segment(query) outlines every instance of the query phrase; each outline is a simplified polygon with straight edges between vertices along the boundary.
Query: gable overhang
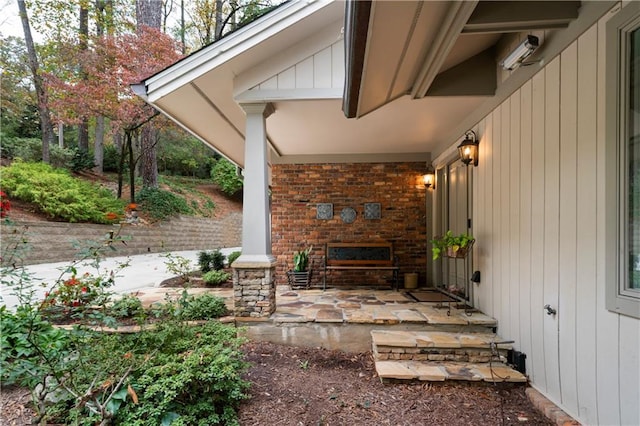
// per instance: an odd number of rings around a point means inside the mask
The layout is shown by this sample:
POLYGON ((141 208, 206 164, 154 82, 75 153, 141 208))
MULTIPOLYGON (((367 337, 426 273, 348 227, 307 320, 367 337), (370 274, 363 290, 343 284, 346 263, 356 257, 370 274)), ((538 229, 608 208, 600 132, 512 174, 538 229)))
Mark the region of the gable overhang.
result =
MULTIPOLYGON (((278 64, 270 68, 266 66, 275 57, 317 34, 326 34, 331 30, 333 42, 339 36, 342 25, 344 5, 327 1, 293 1, 283 5, 254 22, 222 39, 196 52, 133 87, 135 93, 186 130, 240 166, 244 166, 244 149, 245 115, 239 102, 260 102, 264 99, 248 100, 235 99, 237 95, 243 93, 253 85, 257 84, 270 72, 279 72, 278 64)), ((272 154, 278 155, 279 149, 269 140, 272 154)), ((339 90, 337 96, 342 96, 339 90)))

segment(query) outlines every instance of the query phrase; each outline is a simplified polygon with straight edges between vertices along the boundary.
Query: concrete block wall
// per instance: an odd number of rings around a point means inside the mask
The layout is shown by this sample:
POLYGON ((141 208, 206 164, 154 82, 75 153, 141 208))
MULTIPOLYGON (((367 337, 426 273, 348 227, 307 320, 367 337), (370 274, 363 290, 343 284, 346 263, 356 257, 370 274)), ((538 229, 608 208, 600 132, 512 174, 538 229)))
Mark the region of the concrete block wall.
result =
POLYGON ((23 235, 29 247, 24 256, 25 264, 32 264, 67 261, 72 259, 79 253, 74 243, 98 240, 112 230, 127 239, 126 244, 117 244, 112 256, 120 256, 171 251, 192 250, 209 250, 217 248, 241 246, 242 215, 234 212, 223 218, 217 219, 178 216, 168 221, 150 225, 134 225, 130 224, 114 225, 76 224, 40 221, 14 222, 13 226, 4 223, 0 226, 2 253, 5 253, 5 248, 23 235))
MULTIPOLYGON (((425 169, 425 162, 403 163, 298 164, 274 164, 272 171, 272 239, 273 253, 277 260, 277 284, 286 284, 286 270, 292 267, 292 257, 294 252, 309 246, 314 247, 311 257, 314 262, 314 274, 311 285, 322 284, 322 266, 325 244, 329 242, 365 242, 388 241, 393 243, 394 253, 399 258, 400 280, 405 272, 419 272, 419 282, 424 281, 427 262, 426 210, 426 190, 421 180, 425 169), (326 220, 316 219, 317 203, 333 203, 333 219, 326 220), (364 219, 364 203, 381 203, 381 219, 364 219), (344 207, 353 207, 357 213, 355 221, 349 224, 341 220, 340 213, 344 207)), ((330 285, 353 284, 382 284, 390 279, 391 273, 380 271, 354 271, 349 273, 333 271, 330 280, 330 285)))

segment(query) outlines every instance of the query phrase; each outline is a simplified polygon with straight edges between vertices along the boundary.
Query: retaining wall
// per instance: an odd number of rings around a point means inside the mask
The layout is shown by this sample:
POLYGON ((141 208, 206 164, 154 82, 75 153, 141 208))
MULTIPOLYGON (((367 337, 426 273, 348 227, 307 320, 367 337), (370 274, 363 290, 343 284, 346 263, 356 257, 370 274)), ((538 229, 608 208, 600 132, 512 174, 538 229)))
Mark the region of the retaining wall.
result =
POLYGON ((131 224, 113 225, 79 224, 39 221, 17 221, 10 225, 4 224, 0 225, 2 253, 5 254, 6 247, 16 242, 16 238, 21 239, 23 234, 29 248, 23 257, 25 264, 32 264, 67 261, 77 256, 78 250, 74 243, 97 240, 111 231, 119 232, 121 236, 127 238, 126 244, 118 244, 112 256, 120 256, 171 251, 194 250, 209 250, 226 247, 241 246, 242 213, 233 213, 223 218, 216 219, 179 216, 168 221, 150 225, 135 225, 131 224))

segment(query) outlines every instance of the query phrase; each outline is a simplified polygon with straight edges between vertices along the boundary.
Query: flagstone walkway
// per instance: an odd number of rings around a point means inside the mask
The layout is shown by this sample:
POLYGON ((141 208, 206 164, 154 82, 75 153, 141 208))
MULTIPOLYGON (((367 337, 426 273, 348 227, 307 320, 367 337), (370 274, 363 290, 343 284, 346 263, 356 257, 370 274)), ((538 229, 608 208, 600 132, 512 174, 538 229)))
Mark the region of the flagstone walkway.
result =
MULTIPOLYGON (((497 326, 497 320, 480 312, 465 313, 464 309, 457 309, 452 304, 451 313, 447 315, 448 305, 435 302, 417 302, 403 291, 358 289, 329 289, 291 290, 286 286, 278 287, 276 298, 276 312, 268 319, 260 319, 277 323, 328 323, 393 325, 398 324, 421 324, 455 326, 480 326, 489 328, 497 326)), ((135 293, 145 305, 164 300, 166 296, 179 297, 183 288, 162 288, 154 287, 138 289, 135 293)), ((191 288, 188 293, 195 294, 206 292, 225 298, 228 308, 233 309, 233 289, 191 288)))

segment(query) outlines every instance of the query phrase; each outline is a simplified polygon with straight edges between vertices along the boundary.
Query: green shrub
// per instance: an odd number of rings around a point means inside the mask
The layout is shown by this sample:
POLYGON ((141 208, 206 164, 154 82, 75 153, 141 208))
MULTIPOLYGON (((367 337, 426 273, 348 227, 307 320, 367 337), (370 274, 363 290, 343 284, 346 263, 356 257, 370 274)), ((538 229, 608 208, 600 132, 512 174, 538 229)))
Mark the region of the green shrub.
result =
POLYGON ((0 184, 5 192, 11 197, 36 204, 38 210, 52 218, 72 222, 112 223, 124 211, 124 202, 115 198, 112 192, 95 184, 78 179, 72 177, 67 170, 54 168, 44 163, 28 163, 20 161, 14 161, 11 166, 2 168, 2 173, 0 177, 0 184))
POLYGON ((247 397, 248 383, 242 379, 242 374, 248 365, 243 360, 239 347, 242 341, 236 337, 236 329, 214 322, 199 326, 186 327, 173 323, 161 325, 156 331, 144 333, 137 337, 132 349, 134 356, 142 358, 154 348, 159 350, 131 378, 128 383, 138 396, 138 404, 132 404, 129 399, 118 409, 113 424, 134 425, 227 425, 238 424, 236 410, 240 402, 247 397))
POLYGON ((190 295, 180 301, 181 308, 179 311, 179 317, 183 320, 208 320, 218 318, 227 314, 227 309, 223 298, 206 293, 198 295, 190 295))
POLYGON ((109 308, 109 314, 118 319, 139 317, 139 316, 143 315, 144 311, 142 304, 139 298, 132 295, 125 295, 114 302, 109 308))
MULTIPOLYGON (((11 159, 20 159, 26 162, 40 162, 42 159, 42 143, 41 139, 34 138, 2 137, 1 157, 11 159)), ((72 169, 72 164, 76 150, 67 148, 61 148, 57 145, 50 145, 50 160, 51 166, 72 169)))
POLYGON ((204 282, 208 285, 215 286, 227 281, 230 277, 230 274, 225 272, 221 270, 210 270, 203 275, 204 282))
POLYGON ((230 267, 236 259, 241 256, 241 252, 239 251, 234 251, 227 256, 227 262, 230 267))
POLYGON ((74 153, 69 165, 70 169, 75 172, 91 169, 95 166, 95 161, 94 157, 90 153, 82 151, 78 149, 73 150, 74 153))
POLYGON ((201 251, 197 253, 199 268, 202 273, 206 273, 212 270, 212 265, 211 267, 212 259, 212 252, 205 251, 201 251))
POLYGON ((170 192, 158 189, 148 188, 144 188, 137 194, 137 199, 141 209, 149 214, 154 220, 162 220, 178 214, 192 214, 192 210, 187 203, 185 199, 170 192))
POLYGON ((8 311, 5 306, 0 306, 0 379, 4 385, 16 384, 22 386, 33 387, 39 383, 39 377, 47 376, 47 366, 41 364, 42 358, 55 362, 61 358, 61 354, 66 354, 65 349, 68 343, 67 333, 62 329, 54 328, 52 324, 43 319, 39 312, 31 306, 27 305, 18 307, 15 314, 8 311))
MULTIPOLYGON (((120 153, 116 146, 112 144, 104 145, 103 152, 103 172, 117 172, 119 165, 120 153)), ((128 166, 125 162, 125 171, 128 170, 128 166)))
POLYGON ((217 249, 213 251, 200 251, 198 254, 198 262, 200 269, 203 273, 206 273, 213 270, 215 271, 220 270, 224 268, 224 262, 225 258, 224 254, 219 250, 221 249, 217 249))
POLYGON ((236 166, 226 159, 222 158, 215 163, 211 170, 211 176, 213 180, 220 188, 224 192, 230 195, 233 195, 241 189, 243 185, 243 180, 236 174, 236 166))

